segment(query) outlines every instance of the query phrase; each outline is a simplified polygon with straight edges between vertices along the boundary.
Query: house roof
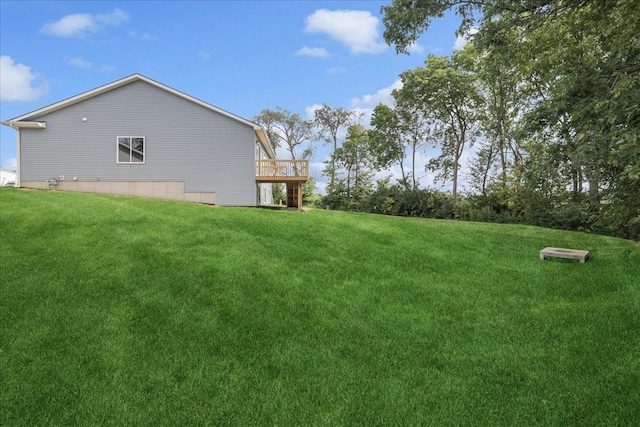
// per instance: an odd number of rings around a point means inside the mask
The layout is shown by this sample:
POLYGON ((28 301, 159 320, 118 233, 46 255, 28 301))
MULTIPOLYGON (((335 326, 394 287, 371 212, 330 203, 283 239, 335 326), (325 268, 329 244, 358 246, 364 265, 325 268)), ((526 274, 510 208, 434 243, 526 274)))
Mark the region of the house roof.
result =
POLYGON ((6 121, 0 122, 4 125, 16 128, 25 127, 35 127, 46 128, 46 122, 31 121, 40 116, 51 113, 118 88, 137 81, 141 81, 166 91, 187 100, 253 128, 257 138, 272 158, 276 156, 264 129, 259 125, 219 108, 158 82, 138 73, 132 75, 55 103, 42 108, 6 121))

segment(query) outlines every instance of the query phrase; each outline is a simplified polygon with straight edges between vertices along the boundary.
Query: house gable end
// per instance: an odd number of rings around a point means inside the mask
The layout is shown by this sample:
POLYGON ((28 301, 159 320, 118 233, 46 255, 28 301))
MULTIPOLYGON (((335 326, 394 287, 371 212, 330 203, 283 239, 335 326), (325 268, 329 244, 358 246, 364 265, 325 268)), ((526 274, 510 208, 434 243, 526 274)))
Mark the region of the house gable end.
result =
MULTIPOLYGON (((2 124, 13 127, 23 127, 27 124, 36 126, 37 122, 34 120, 60 110, 112 91, 135 82, 142 81, 212 111, 227 117, 254 129, 256 136, 267 152, 273 158, 275 155, 263 128, 252 122, 179 91, 151 79, 140 74, 135 74, 77 95, 23 115, 14 118, 2 123, 2 124)), ((44 128, 46 123, 37 125, 44 128)))

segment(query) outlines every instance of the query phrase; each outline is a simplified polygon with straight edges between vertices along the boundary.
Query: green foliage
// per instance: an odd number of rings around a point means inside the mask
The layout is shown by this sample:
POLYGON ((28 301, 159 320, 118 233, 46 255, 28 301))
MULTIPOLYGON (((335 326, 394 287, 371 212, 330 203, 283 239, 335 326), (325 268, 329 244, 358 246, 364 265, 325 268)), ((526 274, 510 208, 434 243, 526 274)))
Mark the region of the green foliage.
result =
POLYGON ((342 146, 337 148, 331 155, 325 170, 327 176, 331 170, 334 179, 327 188, 327 196, 322 199, 321 206, 328 206, 334 209, 349 210, 359 210, 360 201, 370 193, 372 186, 371 175, 372 158, 369 149, 369 132, 360 125, 351 125, 348 130, 347 136, 342 146))
POLYGON ((286 205, 287 199, 286 190, 284 184, 280 183, 272 183, 272 189, 273 203, 279 205, 286 205))
POLYGON ((404 82, 403 87, 392 92, 395 102, 395 107, 391 108, 383 104, 379 104, 374 110, 371 121, 372 129, 369 134, 371 156, 373 165, 384 168, 394 165, 399 165, 401 172, 401 183, 414 189, 418 188, 418 183, 416 175, 416 155, 429 139, 430 127, 432 123, 414 89, 404 82), (410 163, 410 172, 405 172, 404 162, 408 159, 410 163))
POLYGON ((353 210, 357 210, 365 212, 397 216, 448 219, 454 219, 454 200, 451 195, 438 191, 407 187, 401 184, 389 185, 389 179, 378 181, 374 190, 368 194, 366 198, 362 198, 357 206, 353 210))
POLYGON ((324 140, 325 142, 333 145, 333 149, 331 153, 331 167, 326 170, 330 179, 329 188, 332 188, 335 184, 335 173, 336 167, 334 161, 335 153, 338 148, 338 133, 340 129, 348 125, 354 118, 356 114, 352 111, 346 110, 342 108, 333 108, 324 103, 322 106, 314 111, 314 123, 318 130, 318 137, 324 140))
POLYGON ((265 128, 268 135, 274 148, 281 146, 288 151, 292 159, 309 159, 313 157, 313 147, 310 143, 314 140, 313 127, 312 121, 302 119, 297 113, 293 113, 278 106, 273 110, 266 109, 262 110, 260 114, 252 119, 252 120, 265 128), (299 148, 303 148, 302 154, 298 153, 299 148))
POLYGON ((357 197, 359 193, 365 193, 370 186, 371 182, 371 175, 370 168, 372 164, 371 157, 368 150, 369 144, 369 138, 367 130, 360 125, 350 125, 347 135, 342 147, 338 148, 334 153, 336 163, 345 176, 347 196, 353 195, 357 197))
POLYGON ((473 14, 477 1, 459 1, 453 2, 449 0, 393 0, 390 5, 380 7, 385 28, 383 35, 387 43, 395 45, 396 53, 409 53, 408 48, 419 39, 422 33, 427 30, 433 18, 440 18, 455 5, 459 5, 456 13, 462 17, 461 32, 470 27, 473 22, 473 14))
POLYGON ((399 165, 402 175, 401 182, 405 184, 409 183, 404 168, 404 163, 406 155, 406 147, 404 139, 404 125, 396 110, 382 103, 377 105, 374 109, 370 123, 372 128, 369 132, 369 148, 371 155, 373 165, 378 168, 386 169, 393 165, 399 165))
POLYGON ((460 161, 465 145, 469 146, 473 143, 478 130, 476 124, 478 113, 481 109, 481 99, 475 75, 467 69, 470 60, 468 51, 456 51, 450 58, 429 54, 424 67, 406 71, 400 75, 404 86, 397 92, 400 103, 412 106, 410 117, 421 117, 414 111, 420 111, 425 123, 419 126, 432 132, 431 141, 441 147, 441 155, 428 163, 427 167, 439 172, 442 179, 453 181, 453 197, 457 199, 457 186, 460 161))
POLYGON ((307 181, 303 183, 303 197, 302 197, 304 205, 314 205, 319 198, 320 197, 316 194, 317 190, 317 186, 315 178, 313 176, 309 176, 307 181))
MULTIPOLYGON (((517 138, 520 117, 522 113, 528 111, 531 88, 528 77, 513 59, 518 52, 507 51, 503 48, 479 47, 472 41, 464 47, 466 67, 475 74, 483 99, 482 108, 475 117, 479 122, 482 138, 482 146, 478 149, 476 158, 471 160, 471 182, 477 191, 486 196, 487 186, 496 180, 506 184, 508 174, 523 161, 523 150, 517 138)), ((516 45, 517 32, 504 33, 506 39, 503 44, 516 45)))
MULTIPOLYGON (((326 196, 317 201, 319 206, 392 215, 459 219, 477 221, 514 222, 640 239, 640 107, 640 2, 629 0, 525 1, 511 0, 467 1, 431 0, 395 0, 382 8, 386 40, 404 53, 434 19, 454 10, 462 19, 458 33, 474 40, 450 56, 429 55, 424 66, 401 73, 402 87, 393 91, 394 107, 379 104, 374 110, 369 131, 351 128, 343 146, 338 148, 337 131, 349 121, 349 112, 324 105, 316 111, 316 123, 325 141, 334 145, 324 173, 330 180, 326 196), (436 181, 453 181, 452 195, 418 188, 416 166, 436 172, 436 181), (475 194, 459 196, 457 181, 464 149, 477 140, 479 146, 469 164, 468 180, 475 194), (401 177, 397 185, 380 180, 374 188, 371 179, 373 172, 399 166, 401 177), (416 165, 416 155, 426 143, 442 148, 440 154, 423 165, 416 165)), ((276 121, 270 113, 262 121, 268 127, 276 121)), ((276 134, 287 134, 281 128, 276 134)))
MULTIPOLYGON (((473 42, 444 62, 462 54, 462 68, 474 71, 485 102, 484 111, 476 117, 486 140, 472 166, 473 185, 483 196, 485 204, 490 205, 489 187, 499 188, 498 199, 502 199, 517 217, 532 223, 588 230, 636 238, 640 195, 640 147, 638 131, 640 124, 640 2, 633 0, 524 2, 516 0, 464 1, 434 0, 394 0, 390 5, 382 7, 385 40, 402 53, 427 29, 433 18, 442 17, 446 11, 453 10, 463 19, 458 33, 473 38, 473 42), (507 196, 504 191, 515 191, 507 196)), ((442 156, 429 163, 445 178, 458 163, 442 156)), ((416 92, 431 97, 435 90, 426 86, 416 92)))

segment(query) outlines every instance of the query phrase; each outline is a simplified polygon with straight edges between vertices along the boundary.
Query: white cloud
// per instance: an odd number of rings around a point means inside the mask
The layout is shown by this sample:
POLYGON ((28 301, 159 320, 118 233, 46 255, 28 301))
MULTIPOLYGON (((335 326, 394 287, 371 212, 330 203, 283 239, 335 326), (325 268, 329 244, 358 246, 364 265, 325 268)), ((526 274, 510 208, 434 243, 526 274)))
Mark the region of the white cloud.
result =
POLYGON ((462 36, 457 36, 457 37, 454 43, 453 50, 459 50, 463 48, 468 42, 469 41, 466 37, 462 36))
POLYGON ((285 148, 279 145, 278 145, 275 150, 276 158, 279 159, 290 159, 291 155, 289 151, 285 148))
POLYGON ((110 12, 105 14, 91 14, 81 13, 68 15, 57 21, 44 24, 41 29, 42 33, 53 36, 67 38, 73 37, 82 38, 91 33, 95 33, 109 26, 117 26, 129 19, 128 14, 122 10, 117 8, 110 12))
POLYGON ((375 94, 369 95, 370 94, 365 95, 360 98, 352 98, 351 103, 352 107, 369 107, 373 108, 380 103, 392 106, 394 102, 392 94, 393 90, 400 89, 402 86, 402 81, 398 79, 389 86, 378 90, 375 94))
MULTIPOLYGON (((350 109, 355 115, 355 121, 365 127, 369 127, 370 120, 374 109, 379 103, 383 103, 393 107, 393 101, 392 90, 402 88, 402 82, 398 79, 388 87, 378 90, 374 95, 365 95, 360 98, 352 98, 350 101, 350 109)), ((317 109, 321 108, 323 104, 313 104, 305 107, 305 113, 308 120, 313 120, 317 109)), ((343 127, 339 130, 338 139, 340 140, 346 137, 347 129, 343 127)))
POLYGON ((325 58, 329 56, 329 54, 325 48, 313 48, 305 46, 304 47, 298 50, 295 54, 295 55, 300 56, 307 56, 312 57, 325 58))
MULTIPOLYGON (((310 173, 315 176, 321 176, 323 171, 326 167, 327 166, 324 161, 321 161, 317 162, 310 162, 309 167, 310 173)), ((325 160, 328 161, 328 158, 325 160)))
POLYGON ((66 59, 66 63, 71 66, 82 69, 91 70, 97 69, 97 71, 102 72, 106 72, 113 71, 114 67, 111 65, 103 65, 96 67, 94 63, 90 61, 88 61, 81 57, 71 57, 66 59))
POLYGON ((70 65, 78 68, 89 69, 93 68, 93 63, 89 61, 84 60, 82 57, 69 57, 66 62, 70 65))
POLYGON ((91 14, 71 14, 73 15, 68 15, 55 22, 44 24, 40 31, 43 33, 49 35, 61 37, 74 37, 72 36, 80 37, 84 36, 86 32, 95 31, 95 24, 91 14))
POLYGON ((305 31, 313 33, 325 33, 334 39, 343 43, 348 46, 352 53, 356 54, 363 53, 375 54, 381 52, 386 49, 386 44, 378 42, 379 34, 378 28, 380 20, 368 11, 342 10, 331 11, 326 9, 319 9, 307 17, 305 31))
POLYGON ((321 108, 322 108, 322 104, 312 104, 312 105, 305 107, 305 112, 307 120, 314 120, 315 116, 315 111, 321 108))
POLYGON ((419 54, 424 53, 425 50, 424 47, 416 42, 414 42, 410 46, 409 45, 407 49, 410 54, 419 54))
POLYGON ((316 181, 316 193, 323 195, 326 195, 328 186, 327 177, 323 176, 323 172, 327 164, 321 161, 316 162, 310 162, 309 167, 309 172, 311 176, 313 176, 316 181))
POLYGON ((462 35, 457 36, 457 37, 454 43, 453 50, 458 50, 464 48, 465 45, 470 41, 471 37, 472 36, 478 32, 478 29, 474 27, 470 28, 470 29, 468 34, 462 35))
MULTIPOLYGON (((373 115, 373 108, 364 108, 357 107, 349 109, 354 115, 354 122, 368 128, 370 124, 372 113, 373 115)), ((344 130, 345 136, 346 138, 346 130, 344 130)))
POLYGON ((327 193, 327 191, 328 183, 324 181, 318 180, 318 178, 316 178, 316 193, 322 195, 326 195, 327 193))
POLYGON ((130 18, 127 13, 120 9, 116 8, 112 12, 105 14, 99 14, 95 15, 95 20, 98 24, 102 24, 110 26, 117 26, 126 21, 130 18))
POLYGON ((31 67, 21 64, 14 63, 14 60, 9 56, 3 54, 0 58, 0 100, 5 101, 31 101, 35 100, 48 92, 48 83, 39 79, 39 75, 31 71, 31 67))

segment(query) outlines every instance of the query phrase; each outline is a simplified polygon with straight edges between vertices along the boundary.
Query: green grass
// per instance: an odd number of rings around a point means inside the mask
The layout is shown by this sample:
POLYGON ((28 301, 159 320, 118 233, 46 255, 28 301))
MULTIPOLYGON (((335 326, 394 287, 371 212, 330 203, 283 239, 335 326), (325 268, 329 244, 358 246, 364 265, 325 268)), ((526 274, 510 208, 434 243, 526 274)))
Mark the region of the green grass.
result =
POLYGON ((531 227, 399 218, 319 210, 304 213, 243 208, 219 208, 194 204, 95 195, 4 189, 0 191, 0 426, 71 425, 485 425, 630 426, 640 421, 640 249, 631 243, 607 237, 531 227), (587 263, 559 259, 539 260, 538 251, 547 246, 587 249, 593 254, 587 263))

